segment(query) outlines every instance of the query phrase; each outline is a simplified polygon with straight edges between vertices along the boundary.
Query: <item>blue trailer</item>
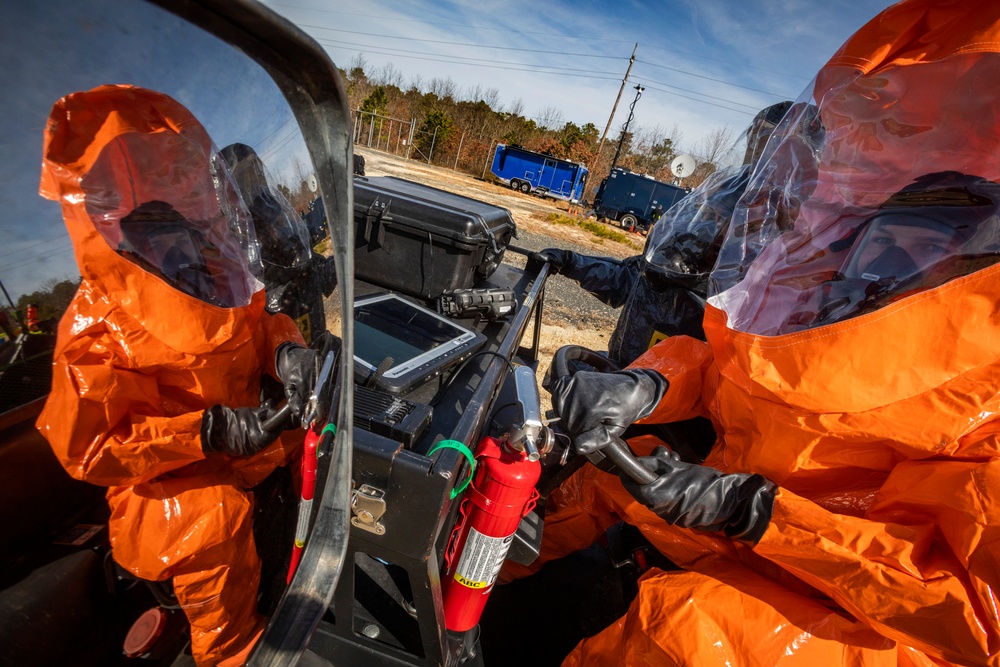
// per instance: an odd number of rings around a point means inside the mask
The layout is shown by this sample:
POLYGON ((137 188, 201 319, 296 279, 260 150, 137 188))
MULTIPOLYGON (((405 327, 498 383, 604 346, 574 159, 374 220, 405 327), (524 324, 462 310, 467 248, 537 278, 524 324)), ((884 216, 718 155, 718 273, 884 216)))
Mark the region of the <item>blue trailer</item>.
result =
POLYGON ((615 168, 601 184, 595 196, 594 210, 599 219, 603 218, 616 221, 623 227, 631 230, 648 228, 659 216, 687 194, 689 190, 620 168, 615 168))
POLYGON ((495 152, 491 171, 499 180, 513 189, 526 193, 535 193, 556 199, 577 203, 583 195, 588 175, 588 169, 582 164, 527 150, 519 146, 499 144, 495 152))

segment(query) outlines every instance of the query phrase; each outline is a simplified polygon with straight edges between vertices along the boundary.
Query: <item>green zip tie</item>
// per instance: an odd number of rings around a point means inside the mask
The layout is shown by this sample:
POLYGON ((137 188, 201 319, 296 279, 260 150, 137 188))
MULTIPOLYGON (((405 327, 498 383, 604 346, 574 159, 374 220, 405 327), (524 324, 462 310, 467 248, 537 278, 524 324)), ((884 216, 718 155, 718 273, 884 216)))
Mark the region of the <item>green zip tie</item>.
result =
POLYGON ((332 423, 328 423, 321 432, 321 436, 327 432, 331 432, 335 437, 336 433, 336 426, 332 423))
POLYGON ((470 466, 470 472, 468 476, 461 485, 453 488, 450 495, 452 500, 465 490, 471 481, 473 477, 476 465, 475 457, 471 451, 464 443, 454 440, 443 440, 438 443, 425 455, 429 457, 435 452, 441 449, 453 449, 458 451, 465 456, 470 466))

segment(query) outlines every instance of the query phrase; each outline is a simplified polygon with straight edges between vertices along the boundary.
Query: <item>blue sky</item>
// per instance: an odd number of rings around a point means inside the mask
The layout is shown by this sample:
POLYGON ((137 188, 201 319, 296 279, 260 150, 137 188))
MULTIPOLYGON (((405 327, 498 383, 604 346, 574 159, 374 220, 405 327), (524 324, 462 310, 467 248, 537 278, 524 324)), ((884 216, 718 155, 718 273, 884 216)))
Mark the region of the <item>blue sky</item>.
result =
POLYGON ((474 87, 495 88, 505 108, 520 98, 525 115, 547 124, 554 108, 562 113, 555 120, 594 124, 604 131, 635 43, 636 59, 609 135, 624 123, 638 83, 646 88, 635 108, 633 127, 679 130, 682 149, 690 148, 717 128, 729 127, 737 136, 763 106, 800 96, 819 68, 853 32, 890 4, 887 0, 728 0, 606 1, 494 2, 455 0, 376 0, 362 3, 339 0, 268 0, 264 2, 321 42, 338 66, 346 68, 360 52, 370 73, 390 62, 407 84, 419 79, 425 88, 433 78, 451 77, 464 97, 474 87))

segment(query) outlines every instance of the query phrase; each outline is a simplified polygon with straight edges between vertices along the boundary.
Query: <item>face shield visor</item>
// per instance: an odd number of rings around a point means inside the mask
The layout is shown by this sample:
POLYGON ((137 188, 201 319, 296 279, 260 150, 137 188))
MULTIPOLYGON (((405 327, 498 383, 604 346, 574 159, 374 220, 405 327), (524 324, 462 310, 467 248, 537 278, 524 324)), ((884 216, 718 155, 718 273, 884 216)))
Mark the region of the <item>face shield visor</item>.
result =
POLYGON ((768 107, 760 111, 755 117, 741 139, 746 145, 743 163, 745 165, 755 166, 763 154, 766 144, 777 125, 792 106, 792 101, 786 101, 768 107))
POLYGON ((716 261, 721 243, 736 205, 748 183, 755 163, 762 153, 772 131, 792 106, 792 102, 788 101, 767 107, 759 112, 740 140, 748 145, 744 165, 719 169, 679 202, 665 212, 650 232, 644 251, 644 273, 654 289, 682 287, 692 290, 702 298, 707 297, 707 277, 716 261))
POLYGON ((1000 92, 994 82, 1000 70, 1000 55, 993 53, 958 53, 939 60, 886 66, 869 73, 844 65, 829 65, 780 122, 736 209, 709 281, 709 303, 724 312, 730 329, 760 335, 779 335, 834 323, 868 312, 996 261, 993 216, 996 182, 1000 177, 1000 132, 993 109, 1000 105, 1000 92))
POLYGON ((957 174, 942 174, 926 177, 923 181, 965 181, 967 185, 940 190, 920 191, 920 182, 889 199, 880 211, 859 227, 851 243, 849 238, 839 246, 850 245, 841 268, 821 287, 815 319, 809 326, 820 326, 863 314, 910 294, 929 289, 966 272, 970 261, 982 263, 994 255, 997 207, 1000 202, 1000 186, 978 178, 957 174))
POLYGON ((238 307, 248 305, 253 294, 261 288, 262 267, 254 229, 225 163, 213 162, 200 145, 178 133, 124 133, 108 143, 81 182, 87 211, 96 229, 109 246, 144 270, 165 280, 178 290, 212 305, 223 307, 238 307))
POLYGON ((720 244, 735 206, 749 179, 749 170, 744 166, 720 169, 708 177, 704 182, 666 211, 649 233, 644 251, 644 274, 654 290, 682 287, 694 291, 704 298, 707 290, 707 277, 715 262, 720 244))
POLYGON ((281 269, 289 269, 305 265, 311 260, 312 253, 308 228, 287 199, 271 184, 275 182, 256 152, 249 146, 237 143, 227 146, 221 150, 218 157, 228 166, 242 198, 250 213, 260 249, 266 280, 283 278, 271 274, 282 273, 281 269))

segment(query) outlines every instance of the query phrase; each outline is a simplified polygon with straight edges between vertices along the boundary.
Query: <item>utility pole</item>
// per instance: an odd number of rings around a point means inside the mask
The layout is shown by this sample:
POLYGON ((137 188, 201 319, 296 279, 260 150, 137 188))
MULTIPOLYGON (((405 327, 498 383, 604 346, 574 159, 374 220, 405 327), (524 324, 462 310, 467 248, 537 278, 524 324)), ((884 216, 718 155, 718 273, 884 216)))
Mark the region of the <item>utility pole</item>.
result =
POLYGON ((596 160, 599 160, 606 138, 610 128, 624 89, 629 77, 632 66, 634 64, 637 47, 637 43, 635 43, 628 67, 624 77, 617 97, 607 124, 599 143, 596 160))

